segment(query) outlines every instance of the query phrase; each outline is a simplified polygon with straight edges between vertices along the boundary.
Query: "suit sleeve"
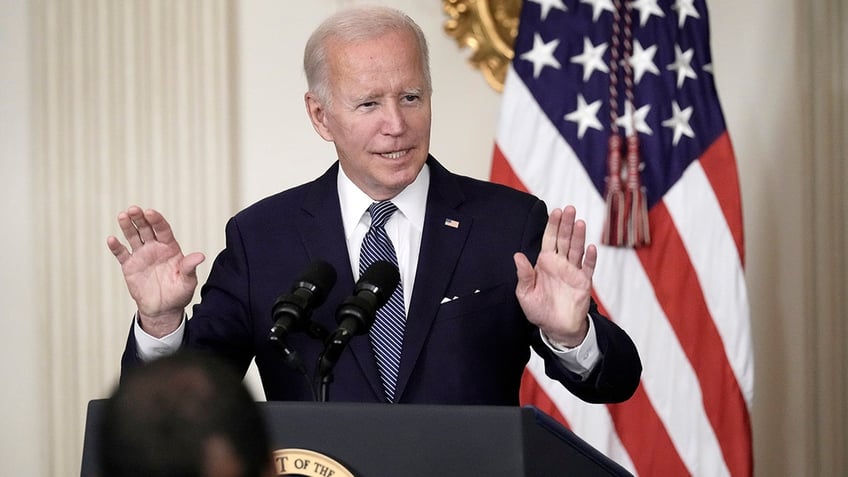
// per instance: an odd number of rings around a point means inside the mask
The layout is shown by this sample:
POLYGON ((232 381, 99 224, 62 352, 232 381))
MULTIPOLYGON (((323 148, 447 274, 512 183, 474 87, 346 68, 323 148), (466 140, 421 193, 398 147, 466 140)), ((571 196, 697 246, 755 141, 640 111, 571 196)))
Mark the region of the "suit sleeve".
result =
POLYGON ((636 347, 626 332, 598 311, 593 300, 590 310, 590 316, 594 323, 601 357, 585 380, 579 375, 566 369, 558 358, 542 341, 537 331, 533 344, 534 351, 544 359, 546 375, 560 382, 572 393, 584 401, 592 403, 608 403, 623 402, 631 397, 639 384, 642 367, 636 347))
POLYGON ((252 284, 250 268, 246 255, 238 220, 231 218, 226 225, 226 248, 216 257, 207 280, 201 289, 201 300, 193 309, 193 314, 186 324, 184 345, 196 349, 205 350, 214 353, 234 367, 237 372, 245 374, 254 355, 253 342, 253 327, 250 295, 252 284))

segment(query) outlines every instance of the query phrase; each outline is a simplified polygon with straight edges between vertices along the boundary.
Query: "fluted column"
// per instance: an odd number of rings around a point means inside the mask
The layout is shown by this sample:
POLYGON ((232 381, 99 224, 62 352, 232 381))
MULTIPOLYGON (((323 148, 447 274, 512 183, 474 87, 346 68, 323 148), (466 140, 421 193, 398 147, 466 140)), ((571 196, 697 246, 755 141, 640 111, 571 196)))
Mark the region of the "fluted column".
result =
POLYGON ((848 9, 842 0, 801 3, 806 23, 805 50, 808 69, 806 76, 810 100, 805 132, 808 155, 803 159, 809 170, 809 229, 801 231, 811 235, 811 280, 807 285, 811 291, 812 304, 809 315, 797 317, 804 323, 814 369, 807 370, 808 394, 812 406, 808 422, 813 430, 813 441, 808 443, 809 454, 815 464, 811 468, 815 475, 842 475, 848 468, 848 411, 845 404, 848 399, 848 252, 848 170, 845 163, 848 156, 848 33, 848 9))
POLYGON ((200 250, 210 256, 199 272, 205 276, 212 258, 223 245, 222 225, 234 209, 236 162, 234 8, 232 0, 36 0, 30 4, 34 156, 38 197, 34 217, 41 260, 37 267, 43 305, 36 313, 43 324, 44 369, 50 401, 48 413, 52 475, 65 475, 79 465, 86 402, 107 395, 118 377, 120 357, 135 305, 130 301, 118 265, 105 246, 106 235, 121 233, 114 220, 118 212, 131 204, 157 208, 169 219, 185 252, 200 250))

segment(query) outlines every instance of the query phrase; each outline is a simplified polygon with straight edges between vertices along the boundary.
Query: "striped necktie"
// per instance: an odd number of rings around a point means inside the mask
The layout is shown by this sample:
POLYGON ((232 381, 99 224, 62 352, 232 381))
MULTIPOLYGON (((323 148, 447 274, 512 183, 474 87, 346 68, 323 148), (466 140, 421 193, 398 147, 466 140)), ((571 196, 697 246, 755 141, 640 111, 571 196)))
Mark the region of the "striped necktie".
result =
MULTIPOLYGON (((370 335, 386 399, 390 402, 394 402, 396 385, 399 369, 405 322, 405 314, 402 283, 399 283, 387 303, 378 310, 370 335)), ((372 219, 371 225, 363 240, 360 255, 359 271, 361 276, 370 265, 379 260, 389 261, 397 266, 398 262, 394 246, 387 236, 384 225, 398 208, 390 201, 373 202, 368 209, 372 219)))

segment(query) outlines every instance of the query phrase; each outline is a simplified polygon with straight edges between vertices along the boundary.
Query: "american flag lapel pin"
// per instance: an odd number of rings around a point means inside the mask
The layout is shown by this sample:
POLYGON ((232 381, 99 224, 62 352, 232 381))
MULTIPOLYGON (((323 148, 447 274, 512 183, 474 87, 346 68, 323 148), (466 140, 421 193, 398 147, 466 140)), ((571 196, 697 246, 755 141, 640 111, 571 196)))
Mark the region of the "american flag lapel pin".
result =
POLYGON ((460 224, 459 221, 453 219, 447 218, 446 217, 444 224, 446 226, 456 229, 458 228, 460 224))

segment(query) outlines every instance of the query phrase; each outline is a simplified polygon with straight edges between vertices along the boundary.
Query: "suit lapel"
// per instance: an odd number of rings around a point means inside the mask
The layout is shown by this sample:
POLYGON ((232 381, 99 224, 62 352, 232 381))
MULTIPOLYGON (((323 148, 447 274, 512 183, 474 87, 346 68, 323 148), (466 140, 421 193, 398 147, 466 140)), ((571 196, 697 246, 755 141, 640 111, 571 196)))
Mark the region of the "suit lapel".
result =
POLYGON ((297 222, 299 232, 311 260, 322 259, 327 261, 336 268, 337 275, 337 284, 334 291, 353 284, 353 279, 346 244, 338 199, 336 177, 338 170, 338 162, 312 183, 307 191, 303 202, 301 220, 297 222))
POLYGON ((458 207, 465 199, 454 176, 443 167, 431 156, 428 161, 431 175, 420 251, 414 287, 405 330, 402 356, 396 392, 398 399, 402 396, 435 319, 472 225, 473 218, 458 211, 458 207))

